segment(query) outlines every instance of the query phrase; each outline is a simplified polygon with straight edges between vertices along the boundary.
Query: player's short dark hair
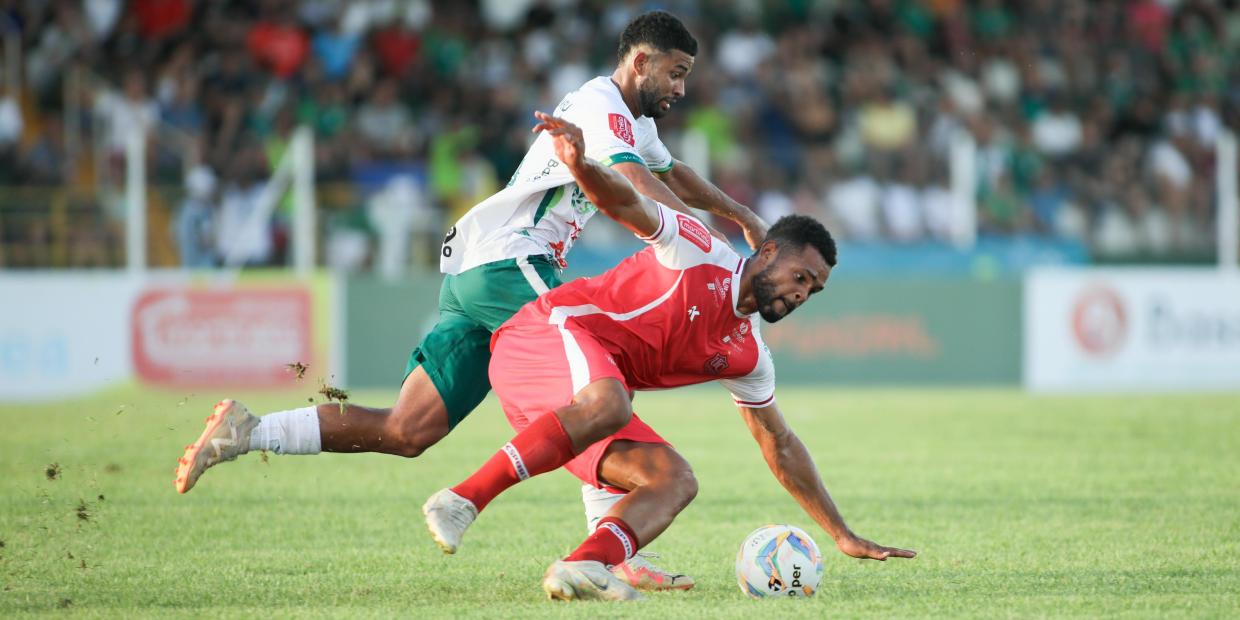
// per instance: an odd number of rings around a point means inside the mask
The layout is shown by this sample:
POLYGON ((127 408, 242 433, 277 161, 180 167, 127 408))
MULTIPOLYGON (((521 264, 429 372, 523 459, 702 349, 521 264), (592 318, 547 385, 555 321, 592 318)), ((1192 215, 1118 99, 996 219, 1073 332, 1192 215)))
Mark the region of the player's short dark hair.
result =
POLYGON ((834 267, 837 261, 837 250, 835 242, 828 230, 814 218, 802 215, 789 215, 781 218, 769 229, 765 240, 774 242, 781 248, 789 246, 800 248, 807 246, 812 246, 821 254, 829 266, 834 267))
POLYGON ((656 10, 641 14, 632 20, 625 28, 620 37, 618 52, 618 59, 622 61, 633 47, 643 44, 648 44, 662 52, 678 50, 695 57, 698 50, 698 42, 689 32, 680 19, 665 11, 656 10))

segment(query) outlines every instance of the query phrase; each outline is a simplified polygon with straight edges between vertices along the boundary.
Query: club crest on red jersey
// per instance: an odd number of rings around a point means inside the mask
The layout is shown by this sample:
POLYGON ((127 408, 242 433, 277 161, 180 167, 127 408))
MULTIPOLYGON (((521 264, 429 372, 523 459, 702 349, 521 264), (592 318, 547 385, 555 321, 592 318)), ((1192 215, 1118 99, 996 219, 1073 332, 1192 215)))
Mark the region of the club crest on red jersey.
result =
POLYGON ((677 215, 679 234, 692 243, 704 252, 709 253, 712 245, 712 237, 710 233, 703 224, 692 218, 685 215, 677 215))
POLYGON ((613 133, 620 139, 631 146, 635 146, 635 139, 632 125, 628 119, 622 115, 617 113, 610 113, 608 118, 610 127, 613 133))
POLYGON ((728 360, 722 353, 717 353, 707 360, 704 365, 704 371, 709 374, 714 375, 718 375, 728 368, 728 360))

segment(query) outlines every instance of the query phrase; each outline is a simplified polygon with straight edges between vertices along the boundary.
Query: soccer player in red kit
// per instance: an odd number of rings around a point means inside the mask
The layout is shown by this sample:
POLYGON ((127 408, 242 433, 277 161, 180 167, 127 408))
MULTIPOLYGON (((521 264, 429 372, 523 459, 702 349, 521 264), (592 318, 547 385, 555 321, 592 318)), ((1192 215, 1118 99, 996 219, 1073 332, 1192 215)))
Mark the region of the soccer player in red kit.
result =
POLYGON ((760 335, 758 316, 771 323, 783 318, 823 288, 837 257, 830 234, 813 218, 791 215, 773 225, 754 256, 747 259, 714 238, 700 221, 643 197, 620 175, 584 157, 582 130, 562 119, 537 112, 539 130, 551 134, 558 154, 590 201, 651 245, 598 277, 580 279, 550 291, 520 310, 493 335, 490 380, 517 435, 466 481, 432 495, 423 508, 433 537, 445 552, 455 553, 465 529, 497 494, 526 478, 563 467, 588 484, 628 491, 576 550, 548 568, 542 586, 551 598, 628 600, 641 595, 610 571, 658 536, 696 495, 697 485, 687 461, 632 412, 632 390, 662 389, 717 380, 729 390, 776 477, 845 554, 861 558, 914 557, 913 551, 882 546, 851 533, 822 483, 807 449, 786 425, 775 403, 773 363, 760 335), (609 467, 611 461, 624 462, 626 467, 609 467))

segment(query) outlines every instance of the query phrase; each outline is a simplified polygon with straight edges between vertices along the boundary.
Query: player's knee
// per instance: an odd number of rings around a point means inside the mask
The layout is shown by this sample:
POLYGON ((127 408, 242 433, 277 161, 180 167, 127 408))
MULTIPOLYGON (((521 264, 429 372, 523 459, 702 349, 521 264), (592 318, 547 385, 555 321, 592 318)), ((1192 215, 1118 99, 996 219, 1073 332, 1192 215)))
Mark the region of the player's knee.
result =
POLYGON ((595 414, 599 424, 599 431, 603 436, 610 435, 621 430, 631 420, 632 414, 631 404, 626 395, 621 395, 617 398, 613 395, 603 399, 595 404, 596 410, 595 414))
POLYGON ((427 420, 418 419, 414 416, 401 416, 393 412, 388 421, 387 427, 382 440, 385 452, 399 456, 410 458, 417 457, 443 438, 448 434, 447 424, 437 424, 427 420))
POLYGON ((678 504, 678 508, 682 509, 690 503, 696 496, 699 489, 698 482, 692 470, 687 467, 679 468, 673 472, 671 481, 678 504))
POLYGON ((418 457, 435 442, 428 441, 426 435, 413 430, 398 427, 385 434, 382 440, 384 447, 384 451, 394 455, 409 458, 418 457))
POLYGON ((408 458, 414 458, 420 456, 431 444, 427 444, 419 443, 416 437, 401 436, 397 436, 392 438, 391 444, 384 448, 387 452, 396 456, 408 458))
POLYGON ((672 458, 651 460, 641 471, 635 472, 632 481, 635 486, 646 487, 656 490, 673 509, 677 513, 685 508, 697 495, 699 487, 695 474, 689 464, 676 454, 672 458))
POLYGON ((590 410, 588 414, 592 422, 598 439, 612 434, 622 429, 632 419, 632 405, 627 393, 623 389, 618 382, 609 382, 610 385, 600 386, 592 391, 586 404, 590 410))

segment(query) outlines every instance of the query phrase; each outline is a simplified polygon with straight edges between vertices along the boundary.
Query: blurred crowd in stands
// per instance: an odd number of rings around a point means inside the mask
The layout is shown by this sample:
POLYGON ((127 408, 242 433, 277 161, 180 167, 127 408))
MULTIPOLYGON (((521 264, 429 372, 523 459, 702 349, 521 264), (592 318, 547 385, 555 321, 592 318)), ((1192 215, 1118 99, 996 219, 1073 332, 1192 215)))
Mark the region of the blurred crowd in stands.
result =
MULTIPOLYGON (((791 211, 817 214, 843 239, 905 243, 944 241, 950 229, 949 159, 953 142, 965 131, 975 142, 980 233, 1013 236, 1036 235, 1081 241, 1097 256, 1173 257, 1213 252, 1215 140, 1240 120, 1240 11, 1235 0, 719 0, 650 2, 590 0, 208 0, 0 0, 0 35, 21 42, 22 80, 0 82, 0 185, 101 185, 100 177, 123 178, 125 137, 135 127, 151 135, 149 181, 181 188, 171 226, 184 265, 219 264, 218 237, 251 205, 298 124, 314 129, 317 183, 351 188, 330 223, 373 238, 379 217, 364 204, 400 176, 402 201, 432 213, 437 229, 504 184, 528 146, 532 110, 551 108, 568 90, 614 67, 617 36, 630 17, 650 8, 666 8, 681 17, 702 44, 683 100, 660 123, 661 138, 677 156, 687 133, 705 137, 712 180, 770 220, 791 211)), ((254 265, 281 260, 285 237, 278 214, 270 238, 246 260, 254 265)), ((365 244, 343 254, 345 263, 368 260, 365 244)), ((25 233, 6 228, 0 203, 0 241, 25 233)))

